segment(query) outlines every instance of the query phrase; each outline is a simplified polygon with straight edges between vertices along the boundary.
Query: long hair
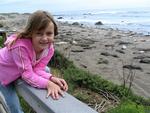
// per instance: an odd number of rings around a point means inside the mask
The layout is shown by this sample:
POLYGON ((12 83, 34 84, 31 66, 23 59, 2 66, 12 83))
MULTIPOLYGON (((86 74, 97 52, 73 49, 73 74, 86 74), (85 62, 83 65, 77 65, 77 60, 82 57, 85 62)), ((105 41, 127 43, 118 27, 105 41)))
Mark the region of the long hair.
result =
POLYGON ((54 20, 53 16, 48 12, 40 10, 37 11, 31 14, 28 20, 27 24, 25 28, 22 32, 18 33, 17 34, 16 40, 15 38, 12 42, 11 41, 8 45, 10 46, 14 44, 18 39, 23 38, 32 38, 32 36, 35 32, 46 29, 51 21, 54 25, 54 35, 55 37, 58 33, 58 30, 56 22, 54 20))

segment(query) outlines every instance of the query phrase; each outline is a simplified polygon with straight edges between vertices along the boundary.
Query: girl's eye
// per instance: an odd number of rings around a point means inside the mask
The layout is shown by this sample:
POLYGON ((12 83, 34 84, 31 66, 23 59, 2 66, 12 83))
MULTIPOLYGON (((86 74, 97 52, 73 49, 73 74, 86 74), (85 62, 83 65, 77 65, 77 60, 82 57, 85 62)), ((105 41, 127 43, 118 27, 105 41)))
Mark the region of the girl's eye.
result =
POLYGON ((47 32, 46 35, 49 36, 53 34, 52 32, 47 32))
POLYGON ((37 32, 36 34, 40 36, 44 35, 42 34, 44 33, 37 32))
POLYGON ((36 35, 40 36, 47 35, 45 36, 50 36, 54 34, 53 32, 47 32, 45 33, 37 32, 36 35))

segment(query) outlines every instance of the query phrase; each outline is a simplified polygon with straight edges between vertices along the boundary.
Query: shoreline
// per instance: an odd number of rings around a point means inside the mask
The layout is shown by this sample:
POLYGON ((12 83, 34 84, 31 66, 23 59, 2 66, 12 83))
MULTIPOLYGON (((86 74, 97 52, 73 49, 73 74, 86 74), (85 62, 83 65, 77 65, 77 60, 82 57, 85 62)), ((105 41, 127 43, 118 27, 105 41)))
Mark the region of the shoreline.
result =
POLYGON ((134 28, 132 24, 132 26, 127 26, 121 23, 119 24, 104 23, 103 25, 103 21, 95 20, 95 22, 90 22, 90 19, 89 21, 85 21, 73 20, 74 19, 70 20, 64 19, 63 20, 63 16, 61 16, 56 19, 56 20, 61 23, 65 23, 69 25, 78 25, 78 26, 91 28, 98 29, 110 29, 126 32, 133 32, 140 35, 145 35, 147 36, 148 35, 149 37, 150 33, 150 32, 148 28, 144 28, 140 29, 138 27, 134 28), (62 18, 62 19, 58 19, 58 18, 62 18), (100 23, 102 24, 99 24, 100 23))
MULTIPOLYGON (((135 76, 132 89, 139 95, 148 98, 150 97, 150 65, 150 49, 149 45, 150 41, 150 35, 144 35, 133 32, 134 31, 125 32, 121 30, 115 30, 111 28, 106 29, 102 28, 100 29, 98 28, 86 27, 79 25, 70 25, 72 24, 58 22, 59 35, 55 38, 55 48, 61 51, 66 57, 74 62, 76 66, 92 73, 99 75, 105 79, 113 82, 116 84, 122 84, 123 82, 122 77, 123 79, 123 66, 124 66, 126 77, 129 73, 129 68, 133 67, 132 68, 136 75, 135 76)), ((16 31, 21 30, 24 26, 29 15, 27 14, 18 14, 14 13, 3 16, 6 17, 0 19, 3 25, 3 29, 10 31, 16 31)), ((12 32, 8 32, 9 35, 12 32)))

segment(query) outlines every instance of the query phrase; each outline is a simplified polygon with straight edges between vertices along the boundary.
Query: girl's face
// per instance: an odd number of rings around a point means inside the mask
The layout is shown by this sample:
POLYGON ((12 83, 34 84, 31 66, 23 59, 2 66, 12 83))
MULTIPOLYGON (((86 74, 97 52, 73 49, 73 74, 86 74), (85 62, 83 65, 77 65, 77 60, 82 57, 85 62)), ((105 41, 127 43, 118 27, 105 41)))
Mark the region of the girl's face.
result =
POLYGON ((51 21, 48 26, 45 30, 38 31, 34 33, 32 37, 32 41, 33 47, 36 53, 40 53, 41 52, 45 49, 48 48, 51 43, 53 43, 54 39, 54 25, 51 21))

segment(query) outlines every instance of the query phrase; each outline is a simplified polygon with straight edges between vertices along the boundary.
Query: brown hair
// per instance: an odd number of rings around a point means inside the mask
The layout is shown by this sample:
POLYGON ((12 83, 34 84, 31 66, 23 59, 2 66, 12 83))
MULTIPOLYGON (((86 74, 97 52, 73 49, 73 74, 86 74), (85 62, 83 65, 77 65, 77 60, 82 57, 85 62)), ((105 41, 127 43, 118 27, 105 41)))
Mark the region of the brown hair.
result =
POLYGON ((45 29, 49 24, 51 21, 54 25, 54 35, 55 37, 58 33, 58 30, 56 22, 54 20, 53 16, 49 13, 46 11, 39 10, 31 14, 29 18, 26 26, 24 30, 25 31, 23 31, 19 33, 17 33, 17 38, 12 42, 9 44, 10 46, 14 44, 15 43, 17 39, 22 38, 31 38, 33 34, 34 33, 41 30, 45 29))

